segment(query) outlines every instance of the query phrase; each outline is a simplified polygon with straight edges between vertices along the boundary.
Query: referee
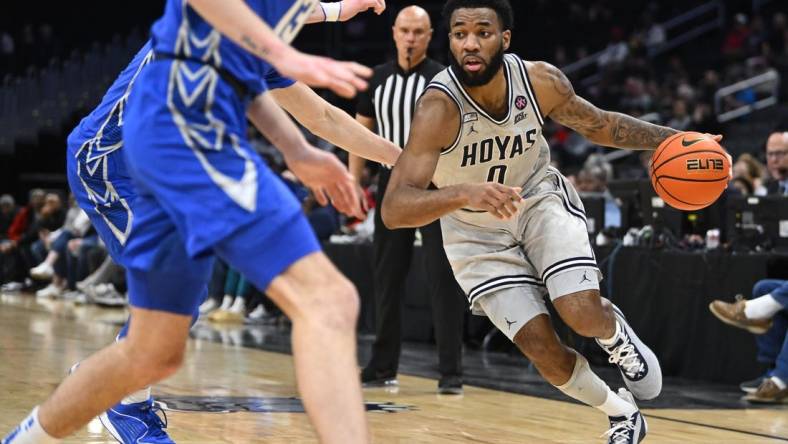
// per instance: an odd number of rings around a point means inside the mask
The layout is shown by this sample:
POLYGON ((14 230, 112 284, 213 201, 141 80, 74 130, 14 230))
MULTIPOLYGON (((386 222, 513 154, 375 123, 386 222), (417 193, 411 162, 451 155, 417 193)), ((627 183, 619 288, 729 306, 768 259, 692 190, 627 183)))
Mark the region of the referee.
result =
MULTIPOLYGON (((428 83, 444 66, 425 56, 433 32, 428 13, 419 6, 408 6, 399 13, 393 27, 393 37, 397 50, 397 59, 376 67, 368 89, 359 95, 356 118, 361 124, 403 148, 407 142, 412 116, 417 100, 428 83)), ((415 229, 388 230, 384 225, 379 211, 390 175, 390 169, 381 168, 378 187, 374 237, 374 278, 376 317, 376 339, 372 347, 372 357, 360 375, 364 386, 395 385, 401 347, 402 303, 404 299, 405 281, 412 259, 415 229)), ((455 280, 443 248, 440 221, 421 228, 426 259, 427 274, 439 359, 440 379, 437 392, 444 394, 462 394, 462 323, 465 307, 463 294, 455 280)), ((366 160, 350 155, 350 169, 356 178, 361 178, 366 160)))

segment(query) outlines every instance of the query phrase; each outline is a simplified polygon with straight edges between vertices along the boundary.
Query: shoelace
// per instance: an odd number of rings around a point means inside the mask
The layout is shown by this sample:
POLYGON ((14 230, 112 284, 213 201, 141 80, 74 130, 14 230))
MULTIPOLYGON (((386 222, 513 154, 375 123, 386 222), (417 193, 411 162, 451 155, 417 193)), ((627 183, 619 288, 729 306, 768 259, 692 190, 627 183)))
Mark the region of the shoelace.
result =
POLYGON ((631 378, 636 377, 639 373, 643 371, 644 365, 630 340, 628 336, 623 336, 622 340, 622 344, 617 347, 610 353, 609 360, 610 363, 618 365, 623 368, 625 373, 631 378))
POLYGON ((614 444, 627 444, 629 441, 631 432, 635 431, 634 414, 633 416, 623 421, 621 421, 612 426, 609 430, 600 436, 600 438, 611 438, 608 440, 614 444))
POLYGON ((158 404, 154 403, 153 405, 148 407, 144 409, 148 420, 153 420, 156 425, 162 429, 166 429, 168 424, 168 420, 165 411, 158 404), (164 417, 163 422, 161 418, 158 414, 160 412, 164 417))

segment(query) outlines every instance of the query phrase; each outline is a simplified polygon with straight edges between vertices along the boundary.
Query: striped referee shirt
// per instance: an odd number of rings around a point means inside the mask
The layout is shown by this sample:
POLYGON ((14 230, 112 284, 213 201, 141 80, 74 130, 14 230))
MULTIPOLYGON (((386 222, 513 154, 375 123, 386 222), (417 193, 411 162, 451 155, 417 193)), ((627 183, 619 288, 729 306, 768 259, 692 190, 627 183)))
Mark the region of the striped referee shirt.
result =
POLYGON ((417 100, 426 86, 435 75, 444 69, 441 64, 429 58, 426 58, 408 72, 401 69, 396 60, 374 67, 374 73, 367 90, 359 94, 357 109, 357 113, 366 117, 375 119, 378 135, 401 147, 406 145, 409 135, 411 122, 417 100))

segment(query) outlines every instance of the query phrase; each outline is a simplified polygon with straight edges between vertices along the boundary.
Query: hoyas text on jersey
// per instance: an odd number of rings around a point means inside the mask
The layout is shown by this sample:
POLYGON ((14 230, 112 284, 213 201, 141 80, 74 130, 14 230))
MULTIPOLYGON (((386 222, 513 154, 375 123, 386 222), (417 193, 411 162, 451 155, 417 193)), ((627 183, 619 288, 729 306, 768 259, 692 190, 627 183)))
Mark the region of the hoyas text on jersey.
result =
POLYGON ((461 167, 472 166, 477 164, 481 164, 496 160, 496 161, 510 159, 523 154, 536 143, 537 129, 530 129, 522 135, 519 134, 513 137, 507 135, 502 139, 498 136, 485 139, 480 142, 476 142, 464 146, 461 167))

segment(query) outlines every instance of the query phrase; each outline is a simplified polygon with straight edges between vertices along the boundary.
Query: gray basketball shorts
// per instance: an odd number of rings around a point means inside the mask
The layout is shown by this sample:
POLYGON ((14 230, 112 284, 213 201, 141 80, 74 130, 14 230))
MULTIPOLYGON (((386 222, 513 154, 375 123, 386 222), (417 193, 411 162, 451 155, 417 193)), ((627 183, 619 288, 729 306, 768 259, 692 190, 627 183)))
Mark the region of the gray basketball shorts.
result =
POLYGON ((510 325, 512 314, 516 312, 522 323, 541 313, 547 313, 544 297, 548 294, 552 301, 565 295, 585 290, 598 289, 602 277, 589 241, 585 215, 581 200, 572 185, 556 170, 551 168, 540 182, 525 194, 517 215, 509 221, 500 221, 485 213, 455 212, 441 219, 445 251, 457 280, 464 291, 475 314, 486 314, 498 327, 510 325), (490 300, 500 294, 500 300, 490 300))

